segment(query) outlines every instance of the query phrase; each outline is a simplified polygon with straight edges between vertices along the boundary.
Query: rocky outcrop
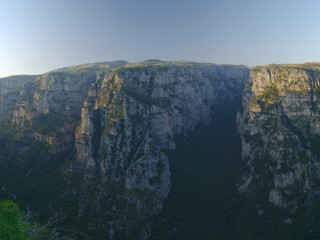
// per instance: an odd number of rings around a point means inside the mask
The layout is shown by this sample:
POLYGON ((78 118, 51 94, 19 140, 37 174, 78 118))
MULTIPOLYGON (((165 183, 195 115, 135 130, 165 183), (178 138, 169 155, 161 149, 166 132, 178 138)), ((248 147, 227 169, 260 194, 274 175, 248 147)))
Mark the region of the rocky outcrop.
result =
POLYGON ((244 91, 243 107, 238 116, 238 127, 242 140, 242 157, 248 165, 248 170, 243 176, 243 180, 239 187, 240 191, 245 191, 253 193, 257 191, 269 191, 269 201, 277 206, 289 208, 293 207, 299 202, 303 203, 310 202, 315 194, 319 193, 320 181, 319 149, 320 131, 319 90, 320 78, 319 65, 306 64, 304 65, 271 65, 264 67, 257 67, 252 70, 244 91))
MULTIPOLYGON (((160 211, 164 200, 168 195, 170 188, 170 169, 165 151, 175 149, 174 137, 178 134, 185 134, 187 130, 193 130, 199 122, 206 123, 210 122, 211 107, 216 104, 220 105, 232 101, 241 95, 243 87, 249 73, 249 69, 242 66, 221 66, 209 64, 183 63, 177 64, 163 63, 159 64, 135 64, 100 75, 90 89, 86 100, 82 109, 81 122, 76 131, 76 140, 77 160, 71 164, 67 171, 72 173, 82 169, 85 173, 87 182, 93 182, 98 178, 102 176, 106 179, 123 187, 122 193, 118 193, 117 198, 132 206, 131 208, 119 209, 113 213, 113 219, 117 219, 120 215, 128 217, 128 211, 137 211, 134 215, 137 219, 152 215, 160 211)), ((106 189, 101 189, 100 196, 106 194, 106 189)), ((102 203, 98 196, 96 201, 102 203)))
POLYGON ((123 61, 108 63, 89 64, 60 69, 39 76, 22 78, 14 83, 0 79, 0 122, 6 123, 10 132, 9 137, 17 140, 17 150, 20 154, 16 160, 23 175, 30 179, 34 174, 46 172, 59 167, 53 174, 58 179, 62 173, 66 183, 62 184, 64 191, 59 201, 65 202, 71 199, 78 208, 76 219, 81 226, 86 226, 89 231, 104 229, 112 235, 122 232, 130 231, 130 227, 138 221, 160 212, 165 198, 169 195, 171 183, 167 152, 176 148, 175 137, 180 134, 186 135, 188 130, 192 130, 201 123, 209 124, 212 106, 229 103, 240 97, 250 69, 243 66, 205 64, 186 62, 162 62, 158 60, 151 60, 140 63, 129 64, 123 61), (36 169, 24 169, 24 165, 20 163, 24 157, 30 162, 35 157, 38 164, 36 169), (44 144, 37 148, 35 142, 44 144), (62 172, 60 164, 64 156, 62 172), (44 166, 50 161, 50 166, 44 166))
POLYGON ((13 112, 15 109, 18 101, 21 97, 22 96, 26 94, 29 89, 28 86, 38 77, 36 76, 11 76, 13 77, 9 77, 0 79, 0 120, 3 124, 11 121, 13 116, 13 112))
POLYGON ((0 80, 1 85, 0 94, 2 100, 1 105, 0 122, 8 129, 19 130, 14 138, 27 140, 30 139, 46 143, 51 146, 50 150, 53 154, 68 150, 73 146, 74 140, 74 132, 77 122, 80 118, 83 103, 87 96, 88 90, 91 85, 96 79, 96 73, 91 72, 69 74, 61 73, 47 73, 38 77, 34 76, 20 76, 15 79, 7 78, 0 80))

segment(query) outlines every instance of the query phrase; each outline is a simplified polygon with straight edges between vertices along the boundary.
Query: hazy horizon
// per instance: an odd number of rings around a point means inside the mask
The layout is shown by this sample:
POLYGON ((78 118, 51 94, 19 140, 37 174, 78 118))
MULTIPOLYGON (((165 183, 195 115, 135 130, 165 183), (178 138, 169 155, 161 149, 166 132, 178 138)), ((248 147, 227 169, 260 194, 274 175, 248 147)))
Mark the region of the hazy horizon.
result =
POLYGON ((206 62, 220 64, 241 64, 249 66, 264 65, 273 63, 282 64, 313 62, 319 62, 320 48, 317 40, 320 36, 316 24, 320 19, 317 10, 320 6, 319 2, 313 0, 305 2, 284 0, 280 2, 272 0, 267 3, 250 0, 244 1, 228 0, 224 1, 198 0, 176 0, 172 1, 140 0, 135 1, 97 0, 90 1, 78 0, 63 1, 63 0, 50 1, 32 0, 28 1, 18 0, 5 0, 0 2, 0 27, 1 31, 0 58, 0 77, 25 74, 41 74, 59 68, 88 63, 122 60, 130 62, 138 62, 150 59, 159 59, 165 61, 182 61, 206 62))

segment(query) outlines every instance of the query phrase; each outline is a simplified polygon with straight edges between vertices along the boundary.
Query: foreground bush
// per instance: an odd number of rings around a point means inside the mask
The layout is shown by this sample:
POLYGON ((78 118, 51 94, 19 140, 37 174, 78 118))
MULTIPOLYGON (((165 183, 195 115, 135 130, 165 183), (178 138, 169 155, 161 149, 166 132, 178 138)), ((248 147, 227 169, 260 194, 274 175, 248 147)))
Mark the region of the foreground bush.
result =
POLYGON ((19 208, 16 204, 9 200, 0 200, 0 239, 15 240, 26 240, 31 239, 32 228, 25 215, 19 208))

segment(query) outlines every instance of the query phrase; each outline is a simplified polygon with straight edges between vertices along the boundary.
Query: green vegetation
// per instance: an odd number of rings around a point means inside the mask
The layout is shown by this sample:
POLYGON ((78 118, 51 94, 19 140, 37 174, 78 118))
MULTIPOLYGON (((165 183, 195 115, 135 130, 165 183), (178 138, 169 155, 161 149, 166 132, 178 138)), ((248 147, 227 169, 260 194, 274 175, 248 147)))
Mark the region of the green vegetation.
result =
POLYGON ((252 104, 259 104, 262 108, 262 110, 265 110, 269 105, 273 104, 276 99, 278 98, 279 94, 278 90, 275 84, 273 84, 271 85, 266 87, 261 95, 260 95, 254 100, 253 100, 252 104))
POLYGON ((56 224, 60 219, 58 214, 50 218, 44 226, 34 222, 32 223, 28 217, 19 209, 18 205, 14 203, 10 200, 4 200, 0 199, 0 240, 42 240, 46 239, 50 240, 59 239, 74 239, 73 236, 68 234, 64 232, 64 228, 58 229, 62 232, 57 231, 56 224))
POLYGON ((57 69, 51 72, 54 73, 62 72, 69 73, 75 73, 88 72, 92 72, 105 71, 118 68, 120 67, 124 67, 124 66, 129 63, 125 61, 115 61, 111 62, 106 62, 94 63, 78 65, 70 67, 63 68, 57 69))
POLYGON ((242 198, 237 192, 236 185, 238 178, 237 172, 241 167, 240 153, 241 149, 241 143, 239 138, 235 134, 235 120, 236 106, 229 105, 227 106, 218 106, 214 107, 213 123, 210 127, 204 126, 200 126, 193 132, 188 132, 188 137, 186 138, 182 135, 176 138, 177 150, 168 152, 170 165, 172 187, 168 197, 165 202, 163 210, 158 216, 153 217, 151 222, 153 234, 151 239, 185 239, 237 239, 236 229, 237 217, 241 208, 242 198))
MULTIPOLYGON (((213 124, 209 127, 200 125, 195 132, 189 132, 187 138, 181 136, 176 139, 177 149, 169 153, 172 187, 168 197, 165 201, 163 210, 159 215, 152 217, 151 221, 146 221, 140 224, 147 224, 152 227, 152 235, 150 239, 155 240, 165 239, 180 240, 208 239, 231 240, 235 239, 242 240, 252 239, 265 240, 279 239, 284 240, 319 239, 319 229, 317 225, 320 221, 320 209, 318 203, 314 204, 312 212, 317 220, 313 223, 309 223, 310 217, 304 206, 294 213, 289 210, 277 208, 268 202, 268 186, 264 186, 262 191, 254 190, 253 195, 239 194, 236 188, 242 170, 246 167, 241 159, 241 141, 236 135, 235 122, 236 106, 214 106, 213 124), (291 224, 285 222, 288 218, 292 220, 291 224)), ((267 159, 261 159, 260 166, 254 166, 260 168, 262 172, 266 173, 264 164, 267 159)), ((137 229, 137 236, 142 232, 137 229)))
POLYGON ((256 66, 252 68, 251 71, 251 72, 256 73, 263 72, 261 71, 265 68, 262 66, 256 66))
MULTIPOLYGON (((269 64, 267 67, 267 68, 272 69, 285 70, 300 69, 306 71, 310 70, 313 71, 319 71, 320 69, 320 63, 314 62, 309 62, 311 63, 297 64, 269 64)), ((259 68, 263 68, 261 67, 256 67, 259 68)))
MULTIPOLYGON (((312 207, 315 222, 309 225, 307 212, 291 212, 284 209, 277 209, 266 202, 269 186, 265 186, 264 192, 255 191, 251 199, 238 193, 237 186, 241 171, 246 167, 241 160, 241 140, 236 134, 235 122, 237 110, 241 101, 237 99, 233 104, 213 107, 212 125, 208 126, 198 126, 195 132, 188 132, 188 137, 181 135, 176 138, 177 150, 167 152, 170 164, 172 187, 161 213, 138 223, 132 239, 141 236, 141 226, 150 226, 153 240, 160 239, 240 239, 317 239, 319 232, 317 225, 320 220, 320 200, 312 207), (283 222, 289 217, 293 219, 293 225, 283 222), (260 215, 258 210, 262 208, 264 213, 260 215), (308 231, 312 226, 313 232, 308 231)), ((147 207, 141 211, 148 211, 148 206, 154 207, 156 197, 150 192, 126 189, 121 179, 115 183, 101 176, 84 179, 76 165, 73 174, 67 173, 70 162, 75 161, 75 151, 53 155, 48 153, 48 146, 23 139, 8 142, 4 138, 0 140, 0 180, 2 185, 17 195, 17 202, 23 207, 23 202, 27 202, 32 210, 38 214, 32 221, 46 222, 51 213, 49 209, 60 209, 67 215, 60 224, 89 233, 94 239, 109 238, 108 220, 118 215, 123 229, 132 224, 132 219, 143 218, 137 212, 137 206, 133 199, 138 197, 143 200, 147 207), (93 229, 97 226, 98 230, 88 230, 88 222, 93 223, 93 229)), ((165 98, 161 99, 152 98, 153 81, 141 87, 123 89, 126 95, 120 91, 121 85, 116 82, 116 77, 124 68, 117 68, 113 77, 98 97, 87 98, 96 104, 92 119, 95 130, 91 137, 93 154, 97 158, 100 153, 100 139, 103 133, 101 118, 104 110, 109 111, 108 120, 105 124, 105 131, 120 117, 122 126, 120 131, 124 131, 123 121, 126 117, 125 101, 130 97, 147 106, 154 105, 165 108, 170 106, 170 100, 165 98)), ((11 214, 1 212, 5 208, 0 201, 0 214, 11 217, 6 229, 13 227, 12 233, 16 234, 21 233, 23 237, 14 239, 30 239, 30 229, 37 227, 28 221, 23 213, 11 202, 6 203, 10 210, 11 214)), ((56 129, 64 125, 67 117, 50 112, 34 119, 31 129, 50 136, 55 136, 56 129)), ((266 88, 255 101, 265 109, 277 100, 279 93, 274 84, 266 88)), ((133 71, 148 71, 152 69, 168 69, 171 65, 157 60, 150 60, 146 65, 127 67, 133 71)), ((110 68, 104 64, 97 66, 84 66, 67 70, 73 72, 104 69, 110 68)), ((264 156, 254 166, 258 174, 266 172, 265 162, 271 160, 264 156)), ((270 135, 277 131, 279 123, 275 119, 271 119, 261 127, 270 128, 270 135)), ((135 130, 135 123, 140 122, 140 128, 147 119, 142 119, 138 116, 131 116, 135 130)), ((289 149, 295 145, 289 138, 283 140, 283 147, 289 149)), ((249 136, 256 146, 261 144, 261 135, 249 136)), ((158 175, 164 171, 164 164, 160 160, 157 164, 158 175)), ((121 177, 124 170, 115 169, 115 178, 121 177)), ((143 136, 135 138, 136 146, 140 146, 143 136)), ((5 221, 0 215, 0 233, 5 221)), ((283 153, 284 159, 290 158, 290 151, 283 153)), ((11 239, 10 235, 0 235, 0 239, 11 239)), ((319 145, 320 139, 315 139, 313 149, 319 145)), ((113 239, 124 239, 125 232, 113 239)), ((6 126, 1 126, 0 131, 6 133, 6 126)), ((8 196, 4 191, 0 191, 0 196, 8 196)), ((157 182, 161 180, 155 178, 150 181, 157 182)), ((119 222, 114 222, 115 227, 120 226, 119 222)), ((190 63, 180 63, 185 67, 190 63)), ((306 152, 300 151, 301 155, 305 156, 306 152)), ((11 232, 5 229, 5 233, 11 232)))
POLYGON ((314 93, 312 94, 318 94, 319 96, 320 92, 320 87, 315 87, 312 92, 314 93))
POLYGON ((11 201, 9 200, 0 200, 0 239, 7 240, 27 240, 31 239, 32 232, 32 228, 25 215, 22 211, 19 210, 18 206, 11 201))
POLYGON ((40 76, 41 75, 16 75, 7 77, 3 78, 0 78, 2 81, 2 79, 6 80, 15 81, 23 80, 32 81, 36 79, 36 78, 40 76))
POLYGON ((154 104, 154 100, 149 96, 145 95, 141 93, 136 89, 132 88, 128 88, 124 89, 125 92, 128 96, 133 98, 142 103, 142 104, 149 105, 149 106, 154 104))
POLYGON ((320 71, 320 63, 314 62, 309 62, 311 63, 297 64, 285 65, 286 67, 291 68, 296 68, 305 70, 320 71))
POLYGON ((125 103, 122 99, 122 101, 120 109, 120 116, 119 114, 120 119, 126 119, 126 112, 125 107, 125 103))
POLYGON ((57 128, 63 127, 67 119, 67 115, 59 114, 54 112, 50 112, 47 114, 42 114, 33 120, 32 127, 32 129, 39 133, 54 137, 56 133, 55 132, 57 128))
POLYGON ((148 106, 155 105, 162 108, 166 108, 166 107, 170 106, 170 100, 165 98, 152 98, 151 96, 144 94, 140 93, 140 92, 138 89, 134 88, 125 88, 124 90, 127 95, 135 99, 141 103, 146 105, 148 106))
MULTIPOLYGON (((152 59, 137 63, 130 63, 125 66, 125 69, 129 69, 135 71, 148 71, 152 70, 161 72, 166 71, 174 67, 176 68, 179 67, 194 67, 200 65, 199 63, 184 61, 163 61, 156 59, 152 59)), ((214 65, 209 63, 205 65, 214 65)), ((202 63, 203 66, 206 63, 202 63)))

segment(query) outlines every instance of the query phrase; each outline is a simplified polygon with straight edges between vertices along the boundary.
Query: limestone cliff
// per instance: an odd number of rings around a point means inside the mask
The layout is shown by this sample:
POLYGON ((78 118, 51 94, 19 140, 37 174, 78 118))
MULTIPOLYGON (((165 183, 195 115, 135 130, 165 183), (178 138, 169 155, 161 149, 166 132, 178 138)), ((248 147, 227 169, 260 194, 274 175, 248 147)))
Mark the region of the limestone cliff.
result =
MULTIPOLYGON (((163 202, 170 190, 170 168, 165 151, 175 149, 174 137, 178 134, 185 134, 187 130, 193 130, 198 123, 209 123, 211 107, 216 104, 220 105, 231 101, 240 96, 246 79, 249 73, 249 69, 241 66, 235 66, 189 63, 163 63, 152 64, 147 62, 138 64, 133 64, 99 76, 88 92, 88 96, 82 109, 81 122, 76 131, 76 144, 77 156, 66 172, 84 171, 88 182, 93 182, 102 177, 108 182, 115 183, 123 188, 117 194, 118 204, 122 201, 125 208, 117 208, 108 218, 119 220, 122 216, 122 222, 126 222, 130 215, 137 219, 156 214, 161 210, 163 202)), ((99 189, 95 203, 102 202, 105 194, 110 194, 107 189, 99 189)), ((81 203, 83 207, 87 205, 86 200, 81 203)), ((95 228, 104 227, 96 223, 95 228)))
POLYGON ((28 85, 34 81, 37 77, 38 76, 11 76, 13 77, 9 77, 0 79, 0 119, 3 123, 5 122, 9 122, 11 121, 13 116, 13 112, 20 97, 24 95, 28 90, 28 85))
POLYGON ((53 71, 39 76, 27 76, 29 75, 16 76, 0 79, 0 120, 4 133, 10 130, 20 130, 14 133, 16 139, 34 140, 46 143, 50 145, 50 152, 55 153, 70 150, 74 143, 74 133, 76 125, 81 116, 81 111, 84 101, 87 97, 88 91, 92 83, 96 81, 98 72, 103 72, 118 67, 124 66, 128 62, 122 61, 117 61, 113 62, 108 62, 88 64, 59 69, 53 71))
MULTIPOLYGON (((3 196, 10 196, 41 216, 49 216, 48 208, 59 209, 68 216, 64 221, 65 226, 73 226, 94 238, 113 239, 131 237, 146 239, 152 230, 150 217, 160 212, 169 193, 175 176, 170 169, 182 166, 173 164, 172 152, 198 125, 219 124, 215 128, 234 125, 235 102, 242 98, 242 106, 236 118, 242 143, 242 157, 246 164, 238 189, 266 202, 253 205, 258 212, 252 222, 262 220, 278 227, 274 213, 293 213, 295 209, 310 210, 312 203, 319 201, 320 181, 319 147, 320 141, 320 64, 313 63, 298 65, 272 65, 253 68, 249 76, 250 69, 243 66, 221 65, 187 62, 163 62, 156 59, 138 63, 129 63, 122 61, 88 64, 59 69, 39 76, 17 76, 0 79, 0 177, 3 196), (268 202, 281 208, 269 207, 268 202), (135 232, 137 225, 141 229, 140 233, 135 232), (218 122, 231 121, 225 125, 218 122), (307 204, 308 208, 298 208, 307 204)), ((231 131, 222 141, 219 152, 232 151, 234 146, 239 150, 232 153, 232 159, 237 161, 240 145, 236 136, 228 149, 225 143, 230 140, 231 131)), ((233 186, 237 178, 240 165, 232 171, 231 177, 225 174, 218 175, 218 184, 226 180, 233 186)), ((285 217, 283 224, 301 225, 297 219, 285 217)), ((304 231, 312 222, 311 211, 307 211, 304 231)), ((241 200, 235 200, 237 207, 232 210, 232 214, 243 208, 241 200)), ((176 232, 175 226, 170 224, 171 232, 176 232)), ((212 163, 212 168, 225 169, 212 163)), ((224 129, 219 130, 219 137, 223 136, 224 129)), ((205 188, 215 193, 216 188, 205 188)), ((246 197, 245 202, 256 201, 246 197)), ((314 221, 315 230, 319 221, 314 221)), ((179 179, 180 183, 184 184, 184 179, 179 179)), ((208 205, 204 205, 205 212, 208 205)))
MULTIPOLYGON (((0 79, 0 122, 3 127, 0 137, 1 142, 0 161, 8 170, 7 176, 15 172, 19 172, 19 178, 13 179, 4 187, 13 186, 18 189, 21 184, 26 184, 28 189, 26 195, 29 199, 30 194, 47 192, 35 179, 39 178, 53 185, 57 192, 55 196, 50 195, 49 203, 54 198, 57 205, 61 206, 70 201, 72 209, 62 209, 72 215, 70 222, 77 222, 81 230, 90 231, 105 229, 104 234, 129 234, 136 222, 155 214, 159 213, 170 190, 171 182, 171 175, 167 152, 176 148, 175 137, 180 134, 186 135, 188 130, 194 130, 197 125, 210 123, 213 106, 226 104, 240 98, 250 70, 244 66, 221 65, 187 62, 164 62, 157 60, 151 60, 140 63, 128 63, 123 61, 89 64, 60 69, 38 76, 23 76, 16 79, 0 79), (14 139, 14 145, 7 144, 14 139), (56 188, 56 182, 62 184, 56 188)), ((31 197, 35 207, 40 200, 31 197)))
MULTIPOLYGON (((74 131, 76 124, 80 117, 82 105, 87 95, 88 90, 92 82, 96 80, 96 73, 77 73, 73 74, 55 73, 47 73, 19 86, 19 94, 14 96, 15 104, 11 105, 7 105, 7 113, 6 117, 0 119, 1 122, 5 122, 13 129, 20 130, 16 136, 19 139, 31 139, 49 144, 51 147, 50 152, 57 153, 68 150, 72 146, 74 137, 74 131)), ((9 100, 8 96, 3 99, 9 100)))
POLYGON ((304 204, 311 201, 319 193, 320 181, 319 147, 320 133, 320 120, 319 95, 320 73, 318 64, 306 64, 302 65, 271 65, 264 67, 256 67, 252 69, 249 79, 246 84, 243 97, 243 107, 238 116, 238 127, 242 140, 242 158, 247 162, 248 170, 243 176, 243 181, 239 187, 240 191, 245 191, 253 193, 259 191, 269 192, 268 198, 271 203, 281 207, 291 208, 300 203, 304 204))

